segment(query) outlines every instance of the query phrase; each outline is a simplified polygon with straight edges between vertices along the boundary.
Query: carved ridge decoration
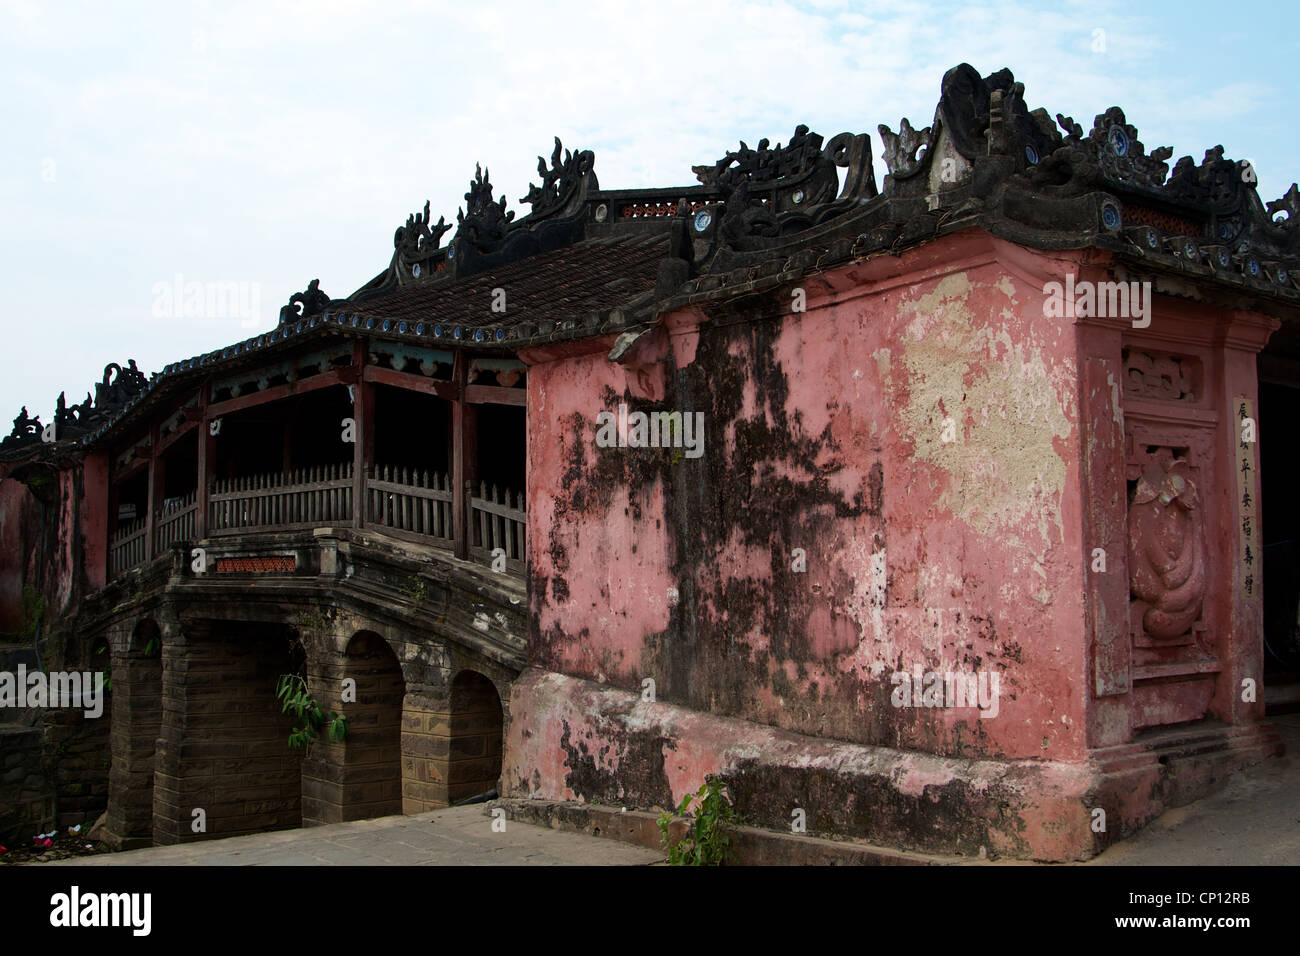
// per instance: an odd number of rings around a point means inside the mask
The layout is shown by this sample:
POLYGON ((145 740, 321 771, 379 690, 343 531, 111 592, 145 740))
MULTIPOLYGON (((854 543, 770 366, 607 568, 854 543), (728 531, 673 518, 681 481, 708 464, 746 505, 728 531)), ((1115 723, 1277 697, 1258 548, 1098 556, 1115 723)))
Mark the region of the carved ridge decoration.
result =
POLYGON ((61 392, 56 403, 55 422, 61 431, 65 428, 84 428, 93 412, 93 401, 88 391, 85 400, 81 403, 70 406, 66 405, 66 393, 61 392))
POLYGON ((442 236, 452 228, 441 215, 437 225, 430 226, 431 217, 430 203, 427 199, 422 213, 414 213, 408 216, 406 223, 394 232, 394 248, 402 265, 410 267, 428 258, 438 251, 442 236))
POLYGON ((532 206, 531 217, 543 217, 562 209, 577 191, 587 176, 590 190, 599 188, 594 176, 594 152, 587 150, 571 153, 566 148, 561 159, 562 142, 558 136, 554 138, 554 146, 549 170, 543 157, 538 156, 538 172, 542 181, 540 185, 530 184, 528 194, 519 201, 532 206))
POLYGON ((466 203, 465 209, 457 211, 458 228, 456 243, 465 238, 480 250, 486 250, 496 245, 505 237, 508 225, 514 219, 515 211, 506 211, 506 196, 501 196, 499 202, 494 200, 490 172, 483 169, 477 162, 475 176, 464 196, 466 203))
POLYGON ((28 412, 27 407, 23 406, 18 416, 13 419, 13 428, 9 436, 3 440, 3 445, 19 444, 39 440, 43 429, 39 416, 31 417, 28 412))
POLYGON ((128 364, 128 368, 124 369, 116 363, 110 363, 105 366, 101 382, 95 385, 95 406, 97 410, 107 406, 124 405, 148 388, 148 382, 145 376, 138 368, 135 360, 131 359, 128 364))
MULTIPOLYGON (((818 134, 810 132, 806 125, 800 124, 786 146, 770 147, 770 141, 764 138, 759 141, 757 149, 750 149, 742 139, 739 150, 727 152, 724 157, 711 165, 692 166, 692 170, 703 185, 717 187, 725 196, 745 180, 755 187, 793 178, 806 176, 817 169, 822 153, 823 138, 818 134)), ((814 203, 823 201, 831 197, 818 192, 809 202, 814 203)), ((837 178, 831 186, 831 196, 838 185, 837 178)))
POLYGON ((1147 154, 1135 127, 1127 123, 1124 112, 1118 107, 1112 107, 1095 117, 1092 131, 1084 138, 1080 125, 1071 118, 1057 114, 1057 121, 1067 134, 1064 141, 1067 146, 1083 148, 1089 153, 1100 168, 1102 175, 1113 182, 1124 183, 1149 189, 1159 189, 1164 187, 1169 168, 1167 161, 1172 155, 1172 147, 1160 147, 1147 154))
POLYGON ((932 127, 926 127, 919 131, 915 130, 905 116, 900 123, 900 130, 896 135, 886 123, 877 126, 885 148, 883 155, 890 175, 895 179, 905 179, 913 176, 922 169, 925 154, 918 151, 930 149, 931 144, 932 127))
POLYGON ((1191 464, 1184 458, 1176 458, 1171 448, 1159 449, 1153 462, 1140 476, 1130 502, 1128 520, 1130 584, 1134 614, 1149 637, 1166 642, 1186 636, 1200 616, 1207 584, 1203 513, 1199 490, 1191 475, 1191 464))
POLYGON ((848 211, 877 194, 872 168, 869 137, 863 134, 840 133, 823 146, 823 137, 800 123, 787 144, 774 146, 764 137, 753 150, 742 140, 738 150, 729 151, 714 163, 692 167, 700 183, 716 192, 725 204, 718 231, 728 247, 742 251, 784 237, 848 211), (838 168, 847 169, 844 185, 840 188, 838 168))
POLYGON ((312 279, 305 291, 292 295, 288 304, 281 308, 279 316, 279 325, 292 322, 309 315, 318 314, 328 307, 331 301, 330 297, 319 288, 319 279, 312 279))

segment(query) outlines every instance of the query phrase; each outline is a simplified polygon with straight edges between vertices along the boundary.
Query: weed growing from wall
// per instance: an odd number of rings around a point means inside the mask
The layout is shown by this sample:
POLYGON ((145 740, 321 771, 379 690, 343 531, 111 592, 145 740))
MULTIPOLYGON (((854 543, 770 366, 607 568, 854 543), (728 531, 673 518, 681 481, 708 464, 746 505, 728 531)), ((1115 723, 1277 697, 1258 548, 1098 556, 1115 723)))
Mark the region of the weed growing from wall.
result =
POLYGON ((327 716, 313 696, 309 693, 305 679, 301 675, 287 674, 281 676, 277 685, 276 696, 282 703, 282 713, 291 713, 297 725, 289 736, 289 744, 291 748, 305 747, 317 738, 319 730, 328 727, 327 734, 329 741, 340 741, 346 738, 346 716, 331 710, 327 716))
POLYGON ((685 836, 675 844, 670 839, 670 828, 673 818, 666 811, 660 814, 658 825, 662 835, 661 843, 668 851, 668 863, 675 866, 722 866, 730 856, 733 842, 731 833, 744 824, 743 818, 732 805, 721 780, 710 774, 697 792, 685 795, 676 811, 676 815, 692 818, 685 836), (696 808, 691 812, 692 802, 696 808))

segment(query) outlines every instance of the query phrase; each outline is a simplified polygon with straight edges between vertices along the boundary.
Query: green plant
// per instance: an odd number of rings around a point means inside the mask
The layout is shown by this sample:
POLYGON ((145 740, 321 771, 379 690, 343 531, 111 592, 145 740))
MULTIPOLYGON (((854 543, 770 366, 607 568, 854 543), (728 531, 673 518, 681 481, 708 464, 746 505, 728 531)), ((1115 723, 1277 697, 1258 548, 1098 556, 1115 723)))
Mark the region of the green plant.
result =
POLYGON ((296 624, 299 631, 304 632, 323 632, 331 622, 331 616, 318 607, 312 607, 299 612, 296 617, 296 624))
MULTIPOLYGON (((108 692, 112 693, 112 680, 110 668, 103 668, 101 672, 103 676, 103 683, 104 689, 108 692)), ((95 655, 106 655, 110 652, 107 643, 102 643, 93 650, 95 655)))
POLYGON ((43 594, 35 588, 26 585, 22 588, 21 599, 23 622, 21 636, 24 643, 35 641, 45 617, 46 603, 43 594))
POLYGON ((422 578, 417 577, 402 588, 403 593, 406 595, 411 603, 417 605, 423 604, 429 595, 430 591, 428 583, 422 578))
POLYGON ((696 792, 687 794, 676 809, 676 815, 692 818, 684 838, 673 844, 669 832, 674 817, 665 811, 658 819, 662 845, 668 850, 668 863, 675 866, 717 866, 725 863, 731 852, 733 840, 731 834, 734 829, 744 825, 743 817, 736 811, 727 794, 725 784, 711 774, 696 792), (696 803, 694 814, 690 813, 691 803, 696 803))
POLYGON ((309 692, 305 680, 301 675, 287 674, 280 676, 275 696, 282 701, 282 713, 292 713, 297 724, 288 738, 290 748, 305 747, 316 738, 321 728, 327 728, 328 740, 335 741, 346 739, 346 716, 331 710, 328 716, 309 692))

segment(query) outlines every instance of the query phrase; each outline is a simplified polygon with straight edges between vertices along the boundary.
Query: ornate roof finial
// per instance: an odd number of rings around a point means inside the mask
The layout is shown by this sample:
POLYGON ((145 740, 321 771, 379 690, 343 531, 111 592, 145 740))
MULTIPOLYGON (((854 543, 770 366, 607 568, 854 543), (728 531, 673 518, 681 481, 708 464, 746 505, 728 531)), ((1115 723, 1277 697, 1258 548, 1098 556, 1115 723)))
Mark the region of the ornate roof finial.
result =
POLYGON ((578 189, 584 177, 590 178, 589 188, 598 188, 593 175, 594 155, 589 149, 573 153, 566 149, 561 159, 562 140, 557 135, 554 139, 554 148, 548 169, 545 160, 538 156, 538 173, 542 181, 540 186, 530 184, 528 194, 519 201, 532 205, 531 217, 541 217, 564 207, 569 199, 578 189))
POLYGON ((469 190, 464 196, 466 203, 465 209, 457 211, 458 237, 467 237, 480 249, 489 246, 504 238, 507 226, 514 217, 514 211, 506 212, 506 197, 502 196, 498 202, 493 200, 493 188, 490 182, 490 171, 484 171, 477 162, 475 177, 470 183, 469 190))
POLYGON ((279 319, 280 324, 295 321, 300 318, 321 312, 329 306, 331 300, 329 296, 319 289, 319 279, 313 279, 304 292, 297 293, 291 296, 288 304, 281 308, 279 319))

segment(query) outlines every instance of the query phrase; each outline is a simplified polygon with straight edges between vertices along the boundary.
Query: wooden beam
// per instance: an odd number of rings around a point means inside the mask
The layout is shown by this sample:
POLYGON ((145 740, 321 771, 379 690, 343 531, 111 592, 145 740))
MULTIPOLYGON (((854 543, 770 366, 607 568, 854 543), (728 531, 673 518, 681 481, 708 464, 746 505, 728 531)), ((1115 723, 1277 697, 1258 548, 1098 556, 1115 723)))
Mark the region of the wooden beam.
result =
POLYGON ((436 381, 417 375, 374 366, 366 366, 363 375, 363 381, 387 385, 419 393, 433 395, 448 401, 455 401, 457 397, 457 387, 455 382, 436 381))
POLYGON ((146 458, 132 460, 130 464, 122 468, 114 468, 112 472, 112 476, 111 480, 114 485, 118 485, 130 478, 133 477, 140 471, 148 468, 150 459, 146 458))
POLYGON ((256 393, 211 404, 207 407, 208 418, 219 417, 238 411, 333 386, 352 384, 354 373, 348 373, 343 370, 335 369, 299 381, 266 388, 256 393))
POLYGON ((198 421, 187 421, 166 437, 159 440, 157 454, 161 455, 173 444, 199 425, 198 421))
MULTIPOLYGON (((366 488, 366 473, 374 458, 374 386, 361 373, 359 382, 355 384, 352 417, 355 421, 353 459, 353 527, 360 528, 365 527, 367 493, 366 488)), ((366 343, 358 339, 354 346, 353 368, 360 372, 366 368, 366 343)))
POLYGON ((473 404, 498 404, 518 406, 526 406, 527 389, 506 388, 499 386, 475 385, 467 385, 465 395, 466 402, 473 404))

